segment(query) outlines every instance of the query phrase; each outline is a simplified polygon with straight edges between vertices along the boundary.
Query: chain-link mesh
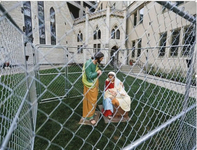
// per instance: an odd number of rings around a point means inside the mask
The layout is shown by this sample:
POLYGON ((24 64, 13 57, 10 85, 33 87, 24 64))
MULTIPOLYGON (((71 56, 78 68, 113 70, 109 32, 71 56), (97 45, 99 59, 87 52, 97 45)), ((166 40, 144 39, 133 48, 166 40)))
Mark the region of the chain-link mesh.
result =
POLYGON ((9 147, 9 149, 31 149, 33 145, 33 134, 34 128, 33 123, 35 123, 35 115, 36 110, 33 111, 33 106, 29 98, 33 93, 29 94, 28 90, 32 83, 28 83, 31 81, 28 75, 28 71, 30 67, 27 67, 25 60, 25 56, 23 42, 23 35, 20 30, 17 29, 8 19, 3 16, 0 22, 0 61, 1 65, 0 72, 0 96, 1 94, 0 109, 1 112, 0 117, 0 128, 1 132, 0 135, 1 147, 9 147))
POLYGON ((196 81, 195 77, 196 71, 196 3, 179 1, 169 2, 115 2, 71 1, 65 2, 39 1, 17 2, 1 1, 0 6, 0 76, 1 110, 0 119, 0 149, 33 149, 38 150, 49 149, 53 150, 64 149, 153 149, 171 149, 192 150, 196 148, 196 81), (96 126, 81 124, 83 101, 83 90, 82 75, 83 64, 99 50, 104 54, 104 58, 99 66, 103 73, 99 78, 99 90, 96 111, 99 115, 96 126), (105 81, 110 71, 115 72, 118 78, 123 82, 125 90, 131 99, 130 111, 127 118, 123 115, 115 122, 110 118, 107 122, 102 110, 105 81))

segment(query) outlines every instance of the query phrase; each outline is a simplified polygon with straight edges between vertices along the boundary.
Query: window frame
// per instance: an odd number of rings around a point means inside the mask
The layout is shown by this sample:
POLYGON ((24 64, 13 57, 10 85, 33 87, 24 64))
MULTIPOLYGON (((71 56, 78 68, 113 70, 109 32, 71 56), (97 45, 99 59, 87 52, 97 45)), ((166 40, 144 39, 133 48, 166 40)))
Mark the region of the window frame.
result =
POLYGON ((77 35, 77 42, 82 42, 83 40, 83 35, 80 30, 79 33, 77 35))
POLYGON ((101 49, 101 44, 99 43, 97 44, 93 44, 93 52, 94 54, 100 51, 101 49))
POLYGON ((94 40, 101 39, 101 31, 98 27, 97 25, 96 28, 93 33, 93 38, 94 40))
POLYGON ((172 33, 171 36, 172 36, 171 39, 171 43, 172 47, 170 49, 170 56, 175 57, 179 56, 178 55, 178 53, 179 47, 173 47, 179 45, 180 41, 180 32, 181 32, 180 28, 177 29, 175 29, 170 32, 172 33), (178 40, 177 38, 178 36, 178 40))
POLYGON ((57 42, 55 41, 57 40, 56 33, 56 21, 55 10, 52 6, 50 9, 50 26, 51 40, 51 45, 56 45, 57 42), (52 26, 54 26, 54 33, 52 30, 52 26), (54 19, 54 23, 53 25, 52 19, 54 19))
POLYGON ((140 8, 139 11, 139 24, 142 24, 143 23, 144 15, 144 6, 140 8), (140 12, 143 8, 143 14, 141 18, 141 13, 140 12))
POLYGON ((138 45, 137 53, 137 57, 139 57, 141 54, 142 42, 142 38, 138 39, 137 45, 138 45))
POLYGON ((132 52, 131 57, 134 58, 135 58, 135 47, 136 41, 134 41, 136 40, 132 41, 132 50, 131 48, 132 52))
POLYGON ((83 45, 78 45, 77 48, 77 54, 82 54, 83 52, 83 45))
POLYGON ((45 27, 45 23, 44 8, 44 1, 37 1, 38 9, 38 18, 39 32, 39 43, 42 44, 46 44, 46 40, 45 27), (43 13, 43 16, 40 15, 40 13, 43 13), (42 7, 42 9, 39 8, 42 7), (43 39, 42 37, 43 34, 43 39))
POLYGON ((195 43, 195 37, 193 31, 194 33, 194 27, 192 26, 186 26, 185 28, 184 26, 184 40, 183 45, 190 45, 188 46, 183 46, 182 50, 181 54, 182 52, 182 56, 186 57, 189 56, 191 49, 191 48, 193 44, 194 41, 195 43), (189 30, 187 29, 190 27, 191 27, 189 30), (189 32, 185 32, 188 30, 189 32), (187 38, 186 40, 185 38, 186 36, 187 38), (187 34, 189 33, 189 35, 187 34))
POLYGON ((116 24, 112 29, 111 32, 111 39, 120 39, 120 31, 118 27, 117 26, 116 24))
POLYGON ((159 57, 164 57, 165 55, 166 50, 167 36, 167 31, 165 32, 160 33, 160 42, 159 47, 160 45, 159 51, 159 55, 158 53, 159 57))
POLYGON ((25 35, 29 38, 27 39, 33 43, 33 33, 32 18, 32 14, 31 5, 31 1, 25 1, 23 4, 24 12, 23 10, 24 16, 24 23, 25 29, 24 27, 25 31, 24 29, 25 35), (29 10, 30 16, 25 13, 27 10, 28 12, 29 10))

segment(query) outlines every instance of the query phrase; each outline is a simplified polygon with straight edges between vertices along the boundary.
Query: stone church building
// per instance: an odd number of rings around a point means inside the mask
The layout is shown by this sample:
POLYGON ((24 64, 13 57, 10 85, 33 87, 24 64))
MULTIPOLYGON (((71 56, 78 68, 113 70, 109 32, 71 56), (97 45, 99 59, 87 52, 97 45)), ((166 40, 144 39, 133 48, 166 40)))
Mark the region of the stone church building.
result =
MULTIPOLYGON (((39 55, 40 64, 46 64, 47 62, 60 63, 65 63, 65 57, 68 57, 66 63, 82 63, 94 55, 94 53, 101 50, 105 54, 104 65, 109 63, 115 66, 128 65, 135 62, 144 65, 148 60, 148 64, 153 64, 154 66, 162 69, 165 63, 165 69, 172 70, 170 63, 175 63, 179 66, 173 69, 180 68, 185 71, 187 70, 188 60, 191 60, 189 53, 192 46, 183 46, 186 45, 192 45, 195 40, 196 35, 192 23, 172 12, 166 9, 161 5, 156 2, 151 1, 147 2, 139 1, 113 1, 66 1, 36 1, 18 2, 2 1, 1 4, 9 13, 16 23, 23 31, 27 36, 27 40, 35 45, 42 55, 39 55), (174 49, 173 45, 180 45, 174 49), (189 40, 184 38, 189 36, 189 40), (45 59, 41 58, 45 55, 45 59)), ((196 18, 196 3, 193 1, 175 1, 174 5, 196 18)))

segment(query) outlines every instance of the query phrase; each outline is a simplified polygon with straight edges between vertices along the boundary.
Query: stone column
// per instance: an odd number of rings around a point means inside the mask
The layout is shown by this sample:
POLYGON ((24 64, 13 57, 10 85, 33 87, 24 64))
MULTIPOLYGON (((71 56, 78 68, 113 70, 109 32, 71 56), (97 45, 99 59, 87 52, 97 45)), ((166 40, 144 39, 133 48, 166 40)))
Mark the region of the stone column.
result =
MULTIPOLYGON (((86 8, 86 14, 85 27, 85 46, 88 47, 89 33, 89 10, 87 6, 86 8)), ((84 56, 84 64, 86 61, 87 50, 86 48, 83 52, 84 56)))
POLYGON ((106 50, 105 55, 105 63, 107 63, 110 58, 110 49, 109 51, 110 39, 111 36, 110 31, 110 9, 109 5, 107 5, 106 18, 106 38, 105 42, 106 40, 105 45, 105 52, 106 50))
POLYGON ((106 27, 107 25, 106 30, 106 44, 109 44, 110 36, 111 38, 110 31, 110 8, 111 7, 107 6, 106 17, 106 27))
POLYGON ((123 13, 124 16, 123 21, 122 28, 123 26, 123 35, 122 33, 123 37, 121 37, 122 39, 122 47, 121 45, 122 49, 124 49, 124 53, 123 58, 124 56, 123 63, 124 65, 127 64, 128 58, 127 54, 129 54, 129 52, 130 51, 126 50, 126 24, 127 10, 125 6, 123 9, 124 10, 123 13))

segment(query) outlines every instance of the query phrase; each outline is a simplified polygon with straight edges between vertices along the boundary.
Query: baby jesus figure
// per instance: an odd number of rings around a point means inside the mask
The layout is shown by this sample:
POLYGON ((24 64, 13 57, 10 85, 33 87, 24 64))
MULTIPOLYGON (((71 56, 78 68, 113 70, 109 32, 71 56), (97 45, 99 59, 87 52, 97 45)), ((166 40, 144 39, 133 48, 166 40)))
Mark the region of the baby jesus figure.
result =
POLYGON ((106 86, 104 94, 103 105, 104 110, 103 111, 103 115, 109 118, 109 119, 112 118, 114 111, 114 107, 120 107, 123 111, 127 112, 130 111, 130 107, 131 101, 130 97, 126 92, 124 89, 123 83, 117 78, 116 79, 115 73, 111 72, 108 75, 108 79, 106 81, 106 86))

